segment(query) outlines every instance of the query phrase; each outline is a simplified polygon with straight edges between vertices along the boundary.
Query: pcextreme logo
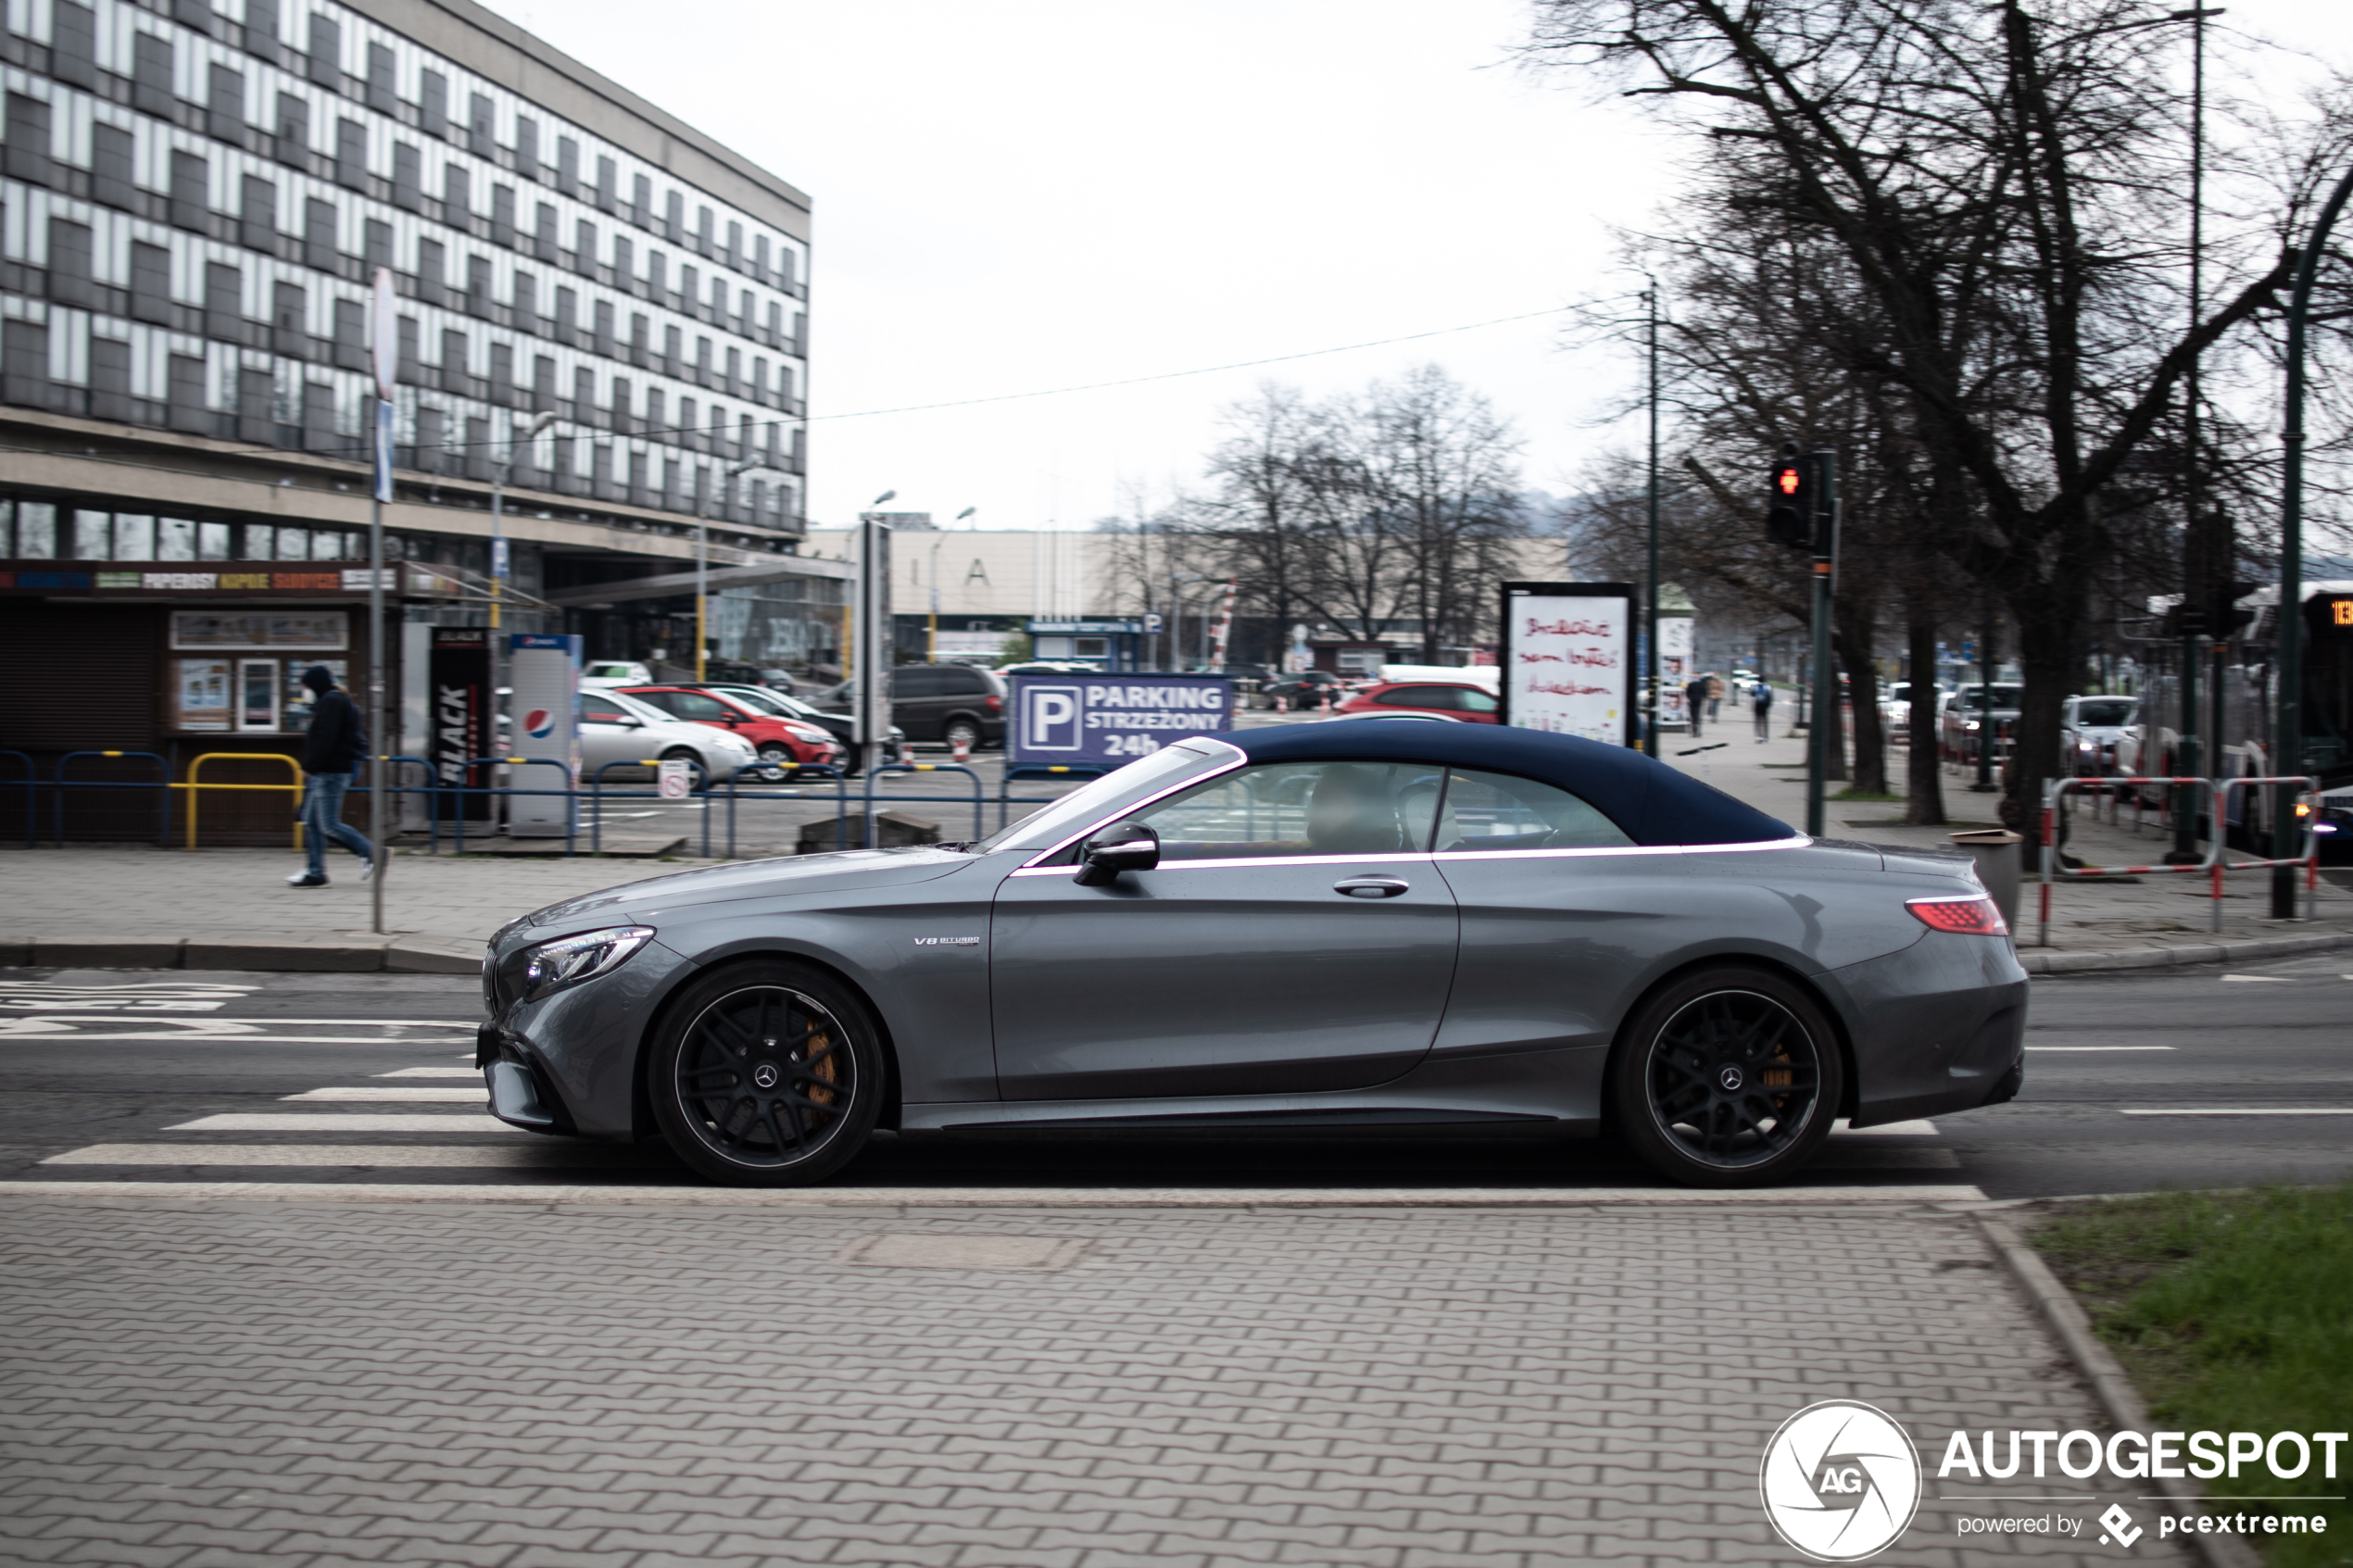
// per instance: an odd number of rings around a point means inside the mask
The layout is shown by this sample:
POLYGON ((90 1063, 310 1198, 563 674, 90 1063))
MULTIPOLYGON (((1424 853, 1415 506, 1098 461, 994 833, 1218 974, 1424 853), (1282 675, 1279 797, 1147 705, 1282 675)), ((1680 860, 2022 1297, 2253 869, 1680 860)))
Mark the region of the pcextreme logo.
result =
POLYGON ((1893 1544, 1909 1525, 1920 1500, 1923 1473, 1912 1442, 1903 1427, 1877 1408, 1852 1400, 1827 1400, 1805 1408, 1783 1423, 1767 1445, 1759 1474, 1760 1497, 1769 1523, 1786 1544, 1817 1562, 1847 1562, 1863 1560, 1893 1544))

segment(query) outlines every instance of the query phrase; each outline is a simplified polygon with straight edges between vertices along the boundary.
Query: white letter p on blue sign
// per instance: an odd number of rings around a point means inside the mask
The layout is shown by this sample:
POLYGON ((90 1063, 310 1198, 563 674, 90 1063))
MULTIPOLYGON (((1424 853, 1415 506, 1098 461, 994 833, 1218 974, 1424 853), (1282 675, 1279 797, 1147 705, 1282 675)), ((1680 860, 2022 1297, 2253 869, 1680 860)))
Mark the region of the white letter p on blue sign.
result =
POLYGON ((1079 688, 1073 686, 1028 686, 1024 689, 1024 749, 1033 751, 1076 751, 1081 749, 1079 688))

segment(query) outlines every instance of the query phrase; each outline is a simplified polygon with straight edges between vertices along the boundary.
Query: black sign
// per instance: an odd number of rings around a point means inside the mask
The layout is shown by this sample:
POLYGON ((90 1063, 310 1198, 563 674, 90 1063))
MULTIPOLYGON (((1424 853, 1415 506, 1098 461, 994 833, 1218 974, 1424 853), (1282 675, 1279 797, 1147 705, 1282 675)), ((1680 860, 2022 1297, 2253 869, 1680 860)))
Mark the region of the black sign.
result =
MULTIPOLYGON (((489 632, 480 628, 434 628, 428 669, 428 740, 424 752, 439 784, 452 789, 488 782, 470 775, 485 771, 468 765, 492 753, 489 632)), ((470 822, 488 819, 492 797, 479 796, 464 798, 465 813, 470 822)), ((453 812, 459 797, 446 797, 439 809, 445 817, 453 812)))
POLYGON ((2353 638, 2353 595, 2334 594, 2314 596, 2306 602, 2308 634, 2313 638, 2341 639, 2353 638))

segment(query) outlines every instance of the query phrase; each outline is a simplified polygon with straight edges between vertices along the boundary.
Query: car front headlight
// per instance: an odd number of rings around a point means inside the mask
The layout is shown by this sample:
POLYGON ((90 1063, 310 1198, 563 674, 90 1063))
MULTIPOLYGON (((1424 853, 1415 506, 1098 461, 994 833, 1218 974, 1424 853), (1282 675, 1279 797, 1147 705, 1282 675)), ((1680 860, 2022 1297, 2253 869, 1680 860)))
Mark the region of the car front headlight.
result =
POLYGON ((522 974, 517 1002, 526 1005, 563 988, 612 972, 655 935, 654 928, 625 925, 548 941, 531 948, 522 974))

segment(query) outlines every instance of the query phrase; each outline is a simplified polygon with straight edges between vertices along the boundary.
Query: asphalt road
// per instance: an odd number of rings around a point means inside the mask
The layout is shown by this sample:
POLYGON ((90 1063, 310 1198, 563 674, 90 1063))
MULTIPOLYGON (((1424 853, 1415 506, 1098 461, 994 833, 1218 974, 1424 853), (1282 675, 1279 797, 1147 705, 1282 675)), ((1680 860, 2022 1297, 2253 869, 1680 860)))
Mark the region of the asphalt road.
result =
MULTIPOLYGON (((16 971, 0 979, 0 1181, 692 1184, 664 1151, 537 1137, 488 1121, 470 1060, 478 988, 465 977, 16 971)), ((2039 980, 2034 987, 2026 1092, 2012 1106, 1834 1138, 1809 1185, 1947 1185, 2007 1198, 2343 1178, 2353 1165, 2352 954, 2247 969, 2039 980)), ((840 1179, 869 1185, 1428 1187, 1656 1185, 1615 1146, 1365 1142, 1075 1143, 994 1141, 950 1144, 877 1142, 840 1179)))

